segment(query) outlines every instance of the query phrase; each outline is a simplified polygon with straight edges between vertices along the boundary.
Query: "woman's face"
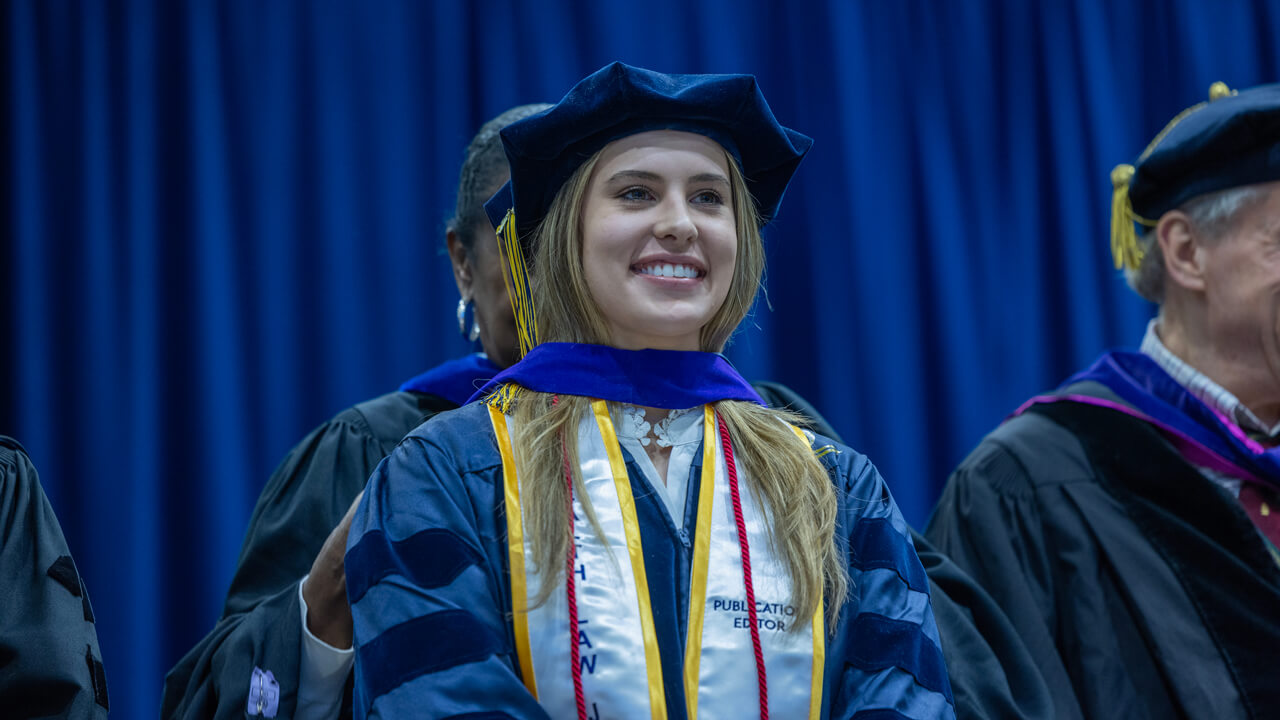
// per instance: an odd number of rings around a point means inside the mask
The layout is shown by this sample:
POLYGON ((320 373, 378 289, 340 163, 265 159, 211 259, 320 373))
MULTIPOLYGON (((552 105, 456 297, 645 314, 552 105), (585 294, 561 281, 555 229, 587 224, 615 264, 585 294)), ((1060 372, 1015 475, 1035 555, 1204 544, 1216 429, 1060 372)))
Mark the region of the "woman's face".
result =
POLYGON ((583 247, 582 260, 587 287, 610 329, 613 345, 626 349, 700 350, 699 333, 724 302, 734 276, 737 242, 726 151, 714 141, 702 135, 662 129, 629 136, 606 145, 590 177, 582 212, 583 247))
MULTIPOLYGON (((471 230, 472 246, 468 251, 455 233, 451 232, 446 237, 459 293, 464 297, 469 297, 474 303, 475 316, 480 328, 480 342, 488 358, 500 367, 508 367, 517 360, 518 344, 515 322, 507 295, 503 272, 502 257, 498 247, 494 229, 487 219, 483 219, 471 230)), ((506 181, 505 173, 484 197, 491 195, 506 181)))

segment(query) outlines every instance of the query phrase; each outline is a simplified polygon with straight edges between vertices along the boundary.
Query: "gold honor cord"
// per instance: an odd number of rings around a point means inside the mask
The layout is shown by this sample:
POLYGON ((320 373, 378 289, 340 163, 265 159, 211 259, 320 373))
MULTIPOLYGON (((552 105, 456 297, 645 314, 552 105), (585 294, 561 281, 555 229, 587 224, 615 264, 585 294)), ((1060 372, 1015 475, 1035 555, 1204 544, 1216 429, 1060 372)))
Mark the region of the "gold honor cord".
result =
POLYGON ((536 316, 525 258, 518 234, 514 211, 509 210, 496 231, 497 239, 500 251, 506 261, 503 270, 503 277, 516 324, 520 355, 522 357, 538 344, 536 316))
POLYGON ((825 627, 823 615, 823 606, 824 600, 820 597, 812 621, 813 655, 809 720, 816 720, 820 717, 823 703, 823 695, 825 656, 825 627))
POLYGON ((696 529, 692 570, 684 672, 684 686, 688 720, 696 720, 699 682, 701 649, 706 598, 707 576, 710 548, 710 533, 716 464, 716 416, 709 402, 704 408, 704 450, 697 510, 696 529))
POLYGON ((629 477, 605 400, 592 400, 592 407, 607 453, 621 510, 636 590, 644 645, 651 713, 653 720, 666 719, 665 694, 661 665, 653 619, 638 520, 629 477))
POLYGON ((507 545, 510 569, 513 628, 520 671, 526 687, 536 701, 538 697, 528 629, 527 584, 525 565, 521 503, 515 462, 506 419, 499 408, 490 405, 488 409, 502 459, 507 532, 507 545))
MULTIPOLYGON (((813 644, 810 706, 809 715, 810 720, 818 720, 821 714, 825 660, 824 598, 820 595, 812 620, 812 640, 813 644)), ((800 429, 792 425, 791 429, 807 448, 811 448, 812 444, 800 429)))

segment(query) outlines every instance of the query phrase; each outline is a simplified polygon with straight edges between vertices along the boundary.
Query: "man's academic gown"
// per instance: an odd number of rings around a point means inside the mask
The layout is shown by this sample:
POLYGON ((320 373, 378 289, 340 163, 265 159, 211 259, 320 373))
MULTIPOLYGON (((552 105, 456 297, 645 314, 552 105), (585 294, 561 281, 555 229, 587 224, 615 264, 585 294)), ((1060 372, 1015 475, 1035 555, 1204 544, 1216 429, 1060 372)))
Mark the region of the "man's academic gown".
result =
POLYGON ((1280 657, 1280 569, 1262 537, 1234 497, 1191 466, 1153 425, 1120 409, 1133 407, 1099 382, 1082 382, 1059 390, 1060 401, 1035 404, 990 433, 953 474, 924 534, 984 586, 1016 627, 1050 690, 1058 718, 1208 718, 1226 720, 1280 716, 1280 682, 1275 661, 1280 657), (1115 408, 1068 400, 1068 396, 1099 398, 1115 408))
POLYGON ((35 468, 20 445, 9 437, 0 436, 0 581, 5 585, 0 595, 0 716, 16 718, 106 718, 110 704, 90 601, 54 512, 39 482, 35 468))

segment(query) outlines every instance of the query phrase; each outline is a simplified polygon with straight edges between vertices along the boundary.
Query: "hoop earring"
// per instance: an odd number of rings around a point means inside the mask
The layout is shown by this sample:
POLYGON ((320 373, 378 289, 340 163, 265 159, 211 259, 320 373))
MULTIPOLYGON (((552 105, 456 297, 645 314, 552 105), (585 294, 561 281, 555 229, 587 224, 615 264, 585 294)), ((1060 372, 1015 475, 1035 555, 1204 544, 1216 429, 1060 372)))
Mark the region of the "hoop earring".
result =
POLYGON ((474 309, 473 303, 469 299, 461 298, 456 309, 459 335, 474 343, 479 339, 481 330, 474 309), (471 323, 470 330, 467 329, 467 318, 469 314, 471 317, 471 323))
POLYGON ((464 297, 459 299, 456 311, 456 315, 458 327, 458 333, 464 337, 467 337, 466 322, 466 317, 470 301, 464 297))

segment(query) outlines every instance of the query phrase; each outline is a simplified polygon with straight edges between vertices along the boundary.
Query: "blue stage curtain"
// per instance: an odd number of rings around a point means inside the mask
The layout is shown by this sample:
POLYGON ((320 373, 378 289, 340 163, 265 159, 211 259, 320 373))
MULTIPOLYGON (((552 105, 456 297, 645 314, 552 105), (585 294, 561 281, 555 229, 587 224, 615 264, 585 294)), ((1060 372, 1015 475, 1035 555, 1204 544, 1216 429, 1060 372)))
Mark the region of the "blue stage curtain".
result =
POLYGON ((1077 0, 711 1, 517 0, 330 2, 12 0, 3 6, 3 208, 0 257, 0 431, 18 437, 35 460, 92 594, 116 718, 154 714, 164 672, 211 627, 219 611, 253 502, 274 465, 306 431, 339 410, 467 349, 453 322, 456 294, 441 246, 464 144, 482 121, 513 104, 555 100, 580 77, 614 59, 668 71, 755 73, 779 119, 817 139, 775 224, 768 229, 767 295, 728 352, 747 377, 784 381, 815 402, 851 444, 877 461, 910 522, 923 523, 949 471, 983 435, 1028 396, 1055 383, 1108 347, 1137 344, 1152 309, 1130 294, 1111 264, 1107 241, 1111 166, 1132 160, 1166 121, 1220 79, 1237 88, 1280 78, 1280 6, 1259 0, 1077 0))

